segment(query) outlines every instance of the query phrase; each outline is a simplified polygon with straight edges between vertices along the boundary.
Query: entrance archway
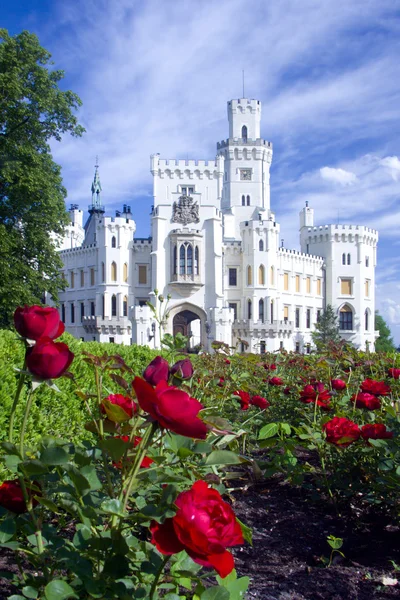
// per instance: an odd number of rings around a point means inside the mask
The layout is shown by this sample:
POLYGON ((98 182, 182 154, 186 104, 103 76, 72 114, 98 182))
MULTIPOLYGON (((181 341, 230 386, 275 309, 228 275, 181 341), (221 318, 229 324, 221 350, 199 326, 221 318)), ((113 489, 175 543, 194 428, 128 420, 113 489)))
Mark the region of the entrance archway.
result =
POLYGON ((185 310, 175 315, 173 319, 173 336, 177 335, 179 333, 188 338, 188 349, 198 346, 201 342, 200 323, 200 319, 198 315, 189 310, 185 310))

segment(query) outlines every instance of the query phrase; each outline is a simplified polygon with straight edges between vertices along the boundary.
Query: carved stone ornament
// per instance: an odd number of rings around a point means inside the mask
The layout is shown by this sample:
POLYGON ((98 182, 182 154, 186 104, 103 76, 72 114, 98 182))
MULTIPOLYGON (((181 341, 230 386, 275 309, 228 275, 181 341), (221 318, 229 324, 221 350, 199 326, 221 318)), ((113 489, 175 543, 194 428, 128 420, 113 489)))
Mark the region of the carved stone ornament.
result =
POLYGON ((173 207, 172 222, 180 223, 184 225, 191 223, 197 223, 200 221, 199 216, 199 208, 198 203, 194 201, 192 197, 185 195, 179 197, 179 201, 173 203, 173 207))

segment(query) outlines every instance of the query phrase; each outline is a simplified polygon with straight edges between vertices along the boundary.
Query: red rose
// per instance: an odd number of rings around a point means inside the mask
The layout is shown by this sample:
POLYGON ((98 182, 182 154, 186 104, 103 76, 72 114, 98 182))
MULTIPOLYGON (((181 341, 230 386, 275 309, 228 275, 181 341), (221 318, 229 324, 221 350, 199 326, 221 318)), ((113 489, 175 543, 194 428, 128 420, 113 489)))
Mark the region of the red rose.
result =
POLYGON ((254 395, 251 399, 250 403, 255 406, 259 407, 260 409, 264 409, 269 408, 270 404, 267 399, 258 395, 254 395))
MULTIPOLYGON (((17 514, 21 514, 27 511, 27 508, 19 480, 6 480, 0 487, 0 505, 6 509, 17 514)), ((33 500, 33 507, 39 503, 35 500, 33 500)), ((31 489, 27 488, 28 493, 32 493, 31 489)))
MULTIPOLYGON (((149 468, 152 463, 155 461, 149 457, 145 456, 142 461, 140 467, 143 468, 149 468)), ((135 436, 133 441, 130 447, 134 448, 138 446, 142 440, 142 438, 138 436, 135 436)), ((115 436, 116 438, 128 443, 130 439, 130 437, 126 435, 124 436, 115 436)), ((117 468, 122 468, 122 460, 112 464, 117 468)), ((132 457, 126 457, 131 463, 132 461, 132 457)))
POLYGON ((14 314, 14 322, 16 330, 22 337, 33 340, 37 340, 43 337, 54 339, 58 337, 64 332, 65 328, 64 324, 60 320, 58 310, 52 307, 30 306, 26 306, 17 308, 14 314))
POLYGON ((196 438, 205 439, 207 434, 207 428, 204 422, 197 416, 199 412, 203 407, 201 403, 196 399, 191 397, 187 393, 172 386, 168 386, 166 382, 162 381, 154 388, 141 378, 136 376, 132 384, 136 394, 140 407, 146 412, 150 414, 152 418, 158 421, 161 427, 172 431, 183 436, 196 438))
POLYGON ((284 381, 281 378, 277 377, 273 377, 269 379, 269 383, 272 385, 277 386, 284 385, 284 381))
POLYGON ((193 367, 191 362, 189 358, 185 358, 185 359, 178 361, 171 367, 170 372, 172 375, 176 375, 183 379, 190 379, 193 374, 193 367))
POLYGON ((219 383, 218 381, 217 386, 222 387, 224 386, 225 379, 224 377, 220 377, 219 379, 219 383))
POLYGON ((388 373, 389 376, 395 379, 399 379, 400 377, 400 368, 389 368, 388 373))
POLYGON ((167 382, 169 377, 169 365, 167 361, 160 356, 156 356, 146 368, 143 373, 143 378, 151 385, 155 386, 161 381, 167 382))
POLYGON ((326 435, 326 441, 340 447, 346 447, 355 441, 358 440, 361 434, 360 430, 357 424, 346 418, 339 417, 335 417, 323 425, 322 428, 326 435))
POLYGON ((264 364, 264 369, 269 370, 276 370, 276 364, 270 364, 272 365, 266 364, 264 364))
POLYGON ((300 401, 306 404, 315 403, 322 408, 329 410, 329 406, 331 398, 329 391, 324 388, 324 384, 321 382, 315 382, 315 383, 306 385, 300 393, 300 401))
POLYGON ((354 402, 355 400, 355 406, 362 409, 375 410, 381 408, 381 403, 380 399, 373 395, 369 393, 360 392, 351 397, 351 401, 354 402))
POLYGON ((341 391, 345 389, 346 389, 346 384, 343 380, 337 379, 332 379, 331 382, 332 389, 337 391, 341 391))
POLYGON ((250 402, 250 394, 247 392, 240 390, 234 391, 234 395, 239 397, 241 406, 241 410, 248 410, 250 402))
POLYGON ((226 359, 224 360, 225 364, 229 364, 227 365, 231 364, 231 361, 229 359, 226 359))
POLYGON ((68 368, 74 359, 74 355, 65 343, 52 341, 50 338, 40 338, 33 347, 28 349, 26 355, 26 359, 27 367, 32 374, 41 379, 55 379, 61 377, 68 368))
POLYGON ((366 440, 371 439, 389 439, 393 437, 393 432, 387 430, 385 425, 380 423, 374 424, 367 424, 361 427, 361 433, 362 437, 366 440))
POLYGON ((369 379, 367 379, 361 383, 361 391, 367 393, 372 394, 376 396, 380 395, 384 396, 389 395, 391 391, 388 385, 381 381, 377 381, 369 379))
POLYGON ((225 578, 234 568, 234 560, 232 555, 226 548, 244 543, 241 528, 230 505, 224 501, 218 491, 209 487, 205 481, 196 481, 190 490, 179 494, 175 503, 178 508, 176 515, 172 518, 167 519, 161 525, 153 521, 151 525, 152 541, 160 552, 167 555, 177 553, 183 550, 196 562, 201 565, 214 568, 218 573, 220 577, 225 578))
POLYGON ((119 394, 112 394, 103 400, 101 407, 101 411, 107 415, 108 419, 114 422, 119 423, 126 421, 132 418, 133 414, 137 412, 137 407, 134 401, 130 397, 119 394))

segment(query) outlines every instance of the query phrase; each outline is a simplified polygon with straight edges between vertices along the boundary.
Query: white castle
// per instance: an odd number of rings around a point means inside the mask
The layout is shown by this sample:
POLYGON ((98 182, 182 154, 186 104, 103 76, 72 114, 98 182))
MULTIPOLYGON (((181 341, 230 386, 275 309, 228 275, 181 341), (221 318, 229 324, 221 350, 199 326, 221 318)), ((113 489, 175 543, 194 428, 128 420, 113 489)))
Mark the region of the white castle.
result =
POLYGON ((155 290, 164 297, 163 310, 169 300, 161 332, 174 334, 181 332, 189 338, 189 346, 210 349, 213 340, 222 341, 243 351, 261 353, 283 349, 308 353, 312 347, 311 333, 327 303, 332 305, 337 313, 341 337, 362 349, 373 349, 377 334, 374 327, 377 231, 360 225, 332 225, 314 226, 314 210, 307 205, 300 212, 300 251, 287 249, 281 245, 280 227, 270 206, 270 167, 272 159, 272 144, 260 137, 261 105, 259 100, 239 99, 228 102, 229 138, 217 144, 216 160, 166 160, 155 154, 151 156, 154 202, 151 219, 151 238, 135 238, 136 225, 128 205, 114 217, 106 217, 101 198, 101 187, 97 165, 92 186, 92 201, 87 222, 83 227, 83 212, 74 204, 70 210, 71 221, 60 251, 69 287, 60 296, 60 311, 67 330, 82 340, 146 345, 156 348, 160 346, 159 328, 147 303, 156 304, 155 290))

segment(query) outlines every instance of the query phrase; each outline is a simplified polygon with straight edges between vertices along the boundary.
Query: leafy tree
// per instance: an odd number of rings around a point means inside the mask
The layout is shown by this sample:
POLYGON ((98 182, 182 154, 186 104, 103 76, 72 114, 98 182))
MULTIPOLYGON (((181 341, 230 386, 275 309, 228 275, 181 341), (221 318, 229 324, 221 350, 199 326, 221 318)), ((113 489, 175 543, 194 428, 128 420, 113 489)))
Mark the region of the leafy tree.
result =
POLYGON ((61 169, 52 159, 49 142, 54 139, 60 141, 65 132, 79 137, 84 131, 73 113, 81 104, 79 97, 70 91, 61 91, 58 84, 63 77, 63 71, 53 70, 50 53, 41 47, 37 36, 26 31, 11 37, 5 29, 0 29, 0 274, 0 327, 9 327, 15 307, 22 304, 40 303, 46 290, 57 301, 57 292, 65 287, 60 275, 61 261, 58 255, 52 231, 56 237, 62 235, 69 220, 64 201, 66 191, 62 184, 61 169))
POLYGON ((312 339, 318 350, 331 342, 338 343, 340 340, 338 320, 336 315, 332 306, 328 304, 315 326, 315 331, 312 332, 312 339))
POLYGON ((379 336, 375 343, 375 352, 389 352, 395 350, 395 347, 393 339, 391 336, 391 332, 387 324, 382 316, 376 310, 375 315, 375 330, 379 332, 379 336))

